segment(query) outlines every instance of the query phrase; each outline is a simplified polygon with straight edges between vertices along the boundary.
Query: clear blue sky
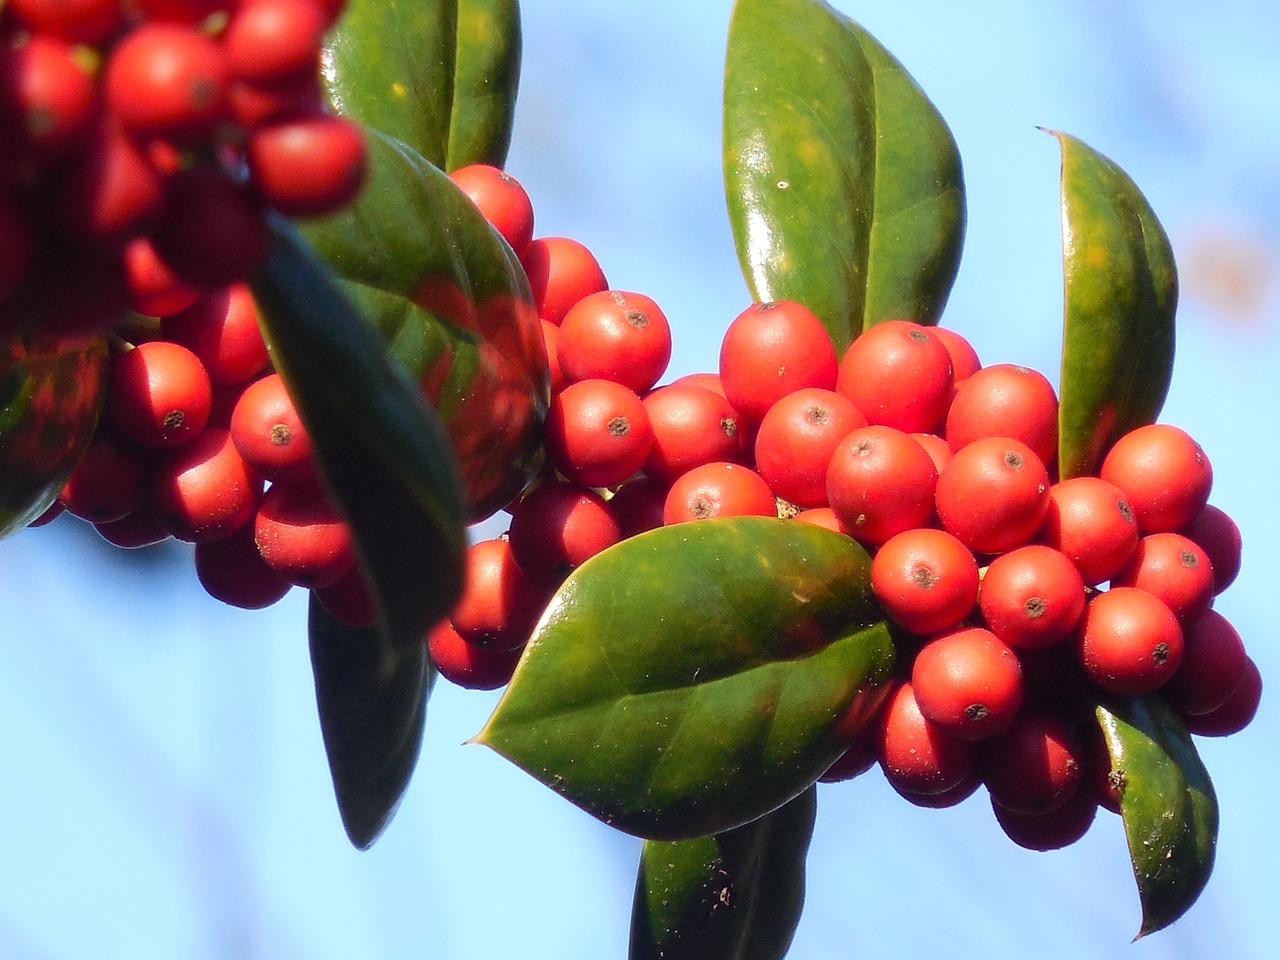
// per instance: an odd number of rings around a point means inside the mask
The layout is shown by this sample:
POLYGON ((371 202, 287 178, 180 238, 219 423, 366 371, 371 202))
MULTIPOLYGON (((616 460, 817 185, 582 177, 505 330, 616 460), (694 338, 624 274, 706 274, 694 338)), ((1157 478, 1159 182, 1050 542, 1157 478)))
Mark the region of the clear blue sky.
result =
MULTIPOLYGON (((144 558, 98 548, 68 521, 0 543, 0 821, 0 957, 325 960, 410 958, 594 960, 624 957, 638 841, 611 833, 483 748, 460 745, 482 725, 497 696, 439 686, 430 704, 423 758, 395 822, 367 854, 348 846, 336 815, 316 721, 300 593, 258 614, 224 608, 201 594, 184 549, 144 558)), ((1136 178, 1171 233, 1184 281, 1178 363, 1165 417, 1200 438, 1216 469, 1215 501, 1238 518, 1246 537, 1245 571, 1218 606, 1237 623, 1268 680, 1280 669, 1269 612, 1276 566, 1266 545, 1280 537, 1272 496, 1276 444, 1264 435, 1277 402, 1280 125, 1272 98, 1280 85, 1280 11, 1256 0, 1146 4, 1096 0, 852 3, 837 4, 878 36, 917 78, 951 124, 964 158, 970 211, 964 261, 945 321, 970 336, 985 362, 1014 361, 1056 370, 1061 303, 1056 144, 1034 126, 1068 130, 1116 159, 1136 178)), ((1267 698, 1253 728, 1235 739, 1201 742, 1223 811, 1217 870, 1200 902, 1175 927, 1130 946, 1140 915, 1118 820, 1103 814, 1086 840, 1064 852, 1032 855, 1003 839, 981 795, 950 811, 920 811, 895 797, 877 773, 821 790, 808 904, 790 957, 1167 958, 1270 958, 1280 935, 1271 895, 1280 847, 1275 823, 1277 714, 1267 698)), ((671 375, 713 367, 723 326, 748 302, 728 233, 720 174, 720 80, 729 2, 550 0, 526 4, 524 78, 510 168, 535 198, 539 233, 573 235, 594 248, 613 286, 647 292, 665 308, 677 335, 671 375)))

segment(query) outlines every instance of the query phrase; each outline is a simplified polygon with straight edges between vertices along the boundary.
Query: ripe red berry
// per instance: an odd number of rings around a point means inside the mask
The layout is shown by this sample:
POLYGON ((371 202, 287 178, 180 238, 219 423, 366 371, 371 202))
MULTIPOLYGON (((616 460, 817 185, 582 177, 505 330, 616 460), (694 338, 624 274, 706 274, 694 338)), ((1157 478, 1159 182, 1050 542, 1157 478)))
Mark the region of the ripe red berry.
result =
POLYGON ((194 555, 195 568, 199 581, 209 595, 227 604, 245 609, 263 609, 282 599, 292 586, 263 560, 255 542, 253 524, 246 523, 226 538, 196 544, 194 555))
POLYGON ((1094 795, 1087 791, 1078 790, 1065 804, 1047 813, 1020 813, 993 803, 993 810, 998 823, 1008 838, 1023 848, 1040 852, 1064 848, 1076 842, 1084 836, 1095 819, 1098 803, 1094 795))
POLYGON ((449 175, 454 182, 472 201, 489 223, 501 234, 518 258, 523 259, 532 241, 534 228, 534 210, 528 194, 516 178, 497 167, 485 164, 470 164, 453 170, 449 175))
POLYGON ((1244 675, 1236 689, 1222 706, 1208 713, 1197 715, 1183 715, 1184 724, 1189 732, 1201 736, 1229 736, 1246 728, 1252 721, 1259 707, 1263 684, 1260 672, 1253 658, 1246 658, 1244 675))
POLYGON ((835 449, 849 432, 867 425, 860 411, 848 398, 836 392, 819 388, 803 388, 775 401, 762 419, 755 440, 755 467, 777 495, 801 508, 827 506, 827 471, 835 449))
POLYGON ((126 437, 145 447, 156 449, 168 449, 188 442, 202 431, 208 421, 212 400, 212 386, 202 363, 191 351, 177 344, 159 340, 140 344, 132 349, 116 355, 111 360, 108 408, 112 421, 126 437))
POLYGON ((615 516, 624 539, 663 525, 663 514, 668 488, 667 484, 650 476, 641 475, 621 485, 607 503, 610 512, 615 516))
POLYGON ((991 437, 979 439, 957 451, 938 477, 936 493, 937 512, 942 525, 975 552, 992 554, 1006 551, 1028 542, 1040 527, 1048 507, 1049 478, 1043 463, 1028 446, 1012 438, 991 437))
POLYGON ((693 468, 675 480, 669 489, 664 507, 664 521, 666 525, 718 517, 751 515, 777 516, 776 498, 763 479, 748 467, 728 462, 714 462, 693 468))
POLYGON ((884 543, 874 555, 871 571, 872 590, 885 612, 904 629, 919 634, 939 633, 957 626, 972 610, 979 591, 978 567, 972 553, 957 539, 944 531, 927 528, 919 528, 901 532, 884 543))
POLYGON ((441 675, 451 682, 467 689, 492 690, 503 686, 509 681, 522 654, 522 647, 511 650, 485 649, 466 642, 446 620, 436 625, 428 634, 426 641, 429 656, 441 675))
POLYGON ((532 579, 542 584, 557 584, 588 559, 620 540, 622 536, 617 520, 603 499, 592 490, 570 483, 548 482, 536 487, 510 508, 511 520, 508 536, 511 549, 519 566, 532 579))
POLYGON ((162 318, 161 333, 165 339, 184 345, 199 357, 215 386, 246 383, 265 368, 269 361, 268 352, 260 331, 257 309, 248 285, 237 283, 224 288, 206 293, 187 308, 162 318))
POLYGON ((209 165, 199 165, 170 174, 165 181, 163 208, 150 236, 160 257, 184 279, 195 284, 215 288, 246 280, 267 254, 268 238, 261 204, 246 186, 235 181, 220 169, 209 165))
POLYGON ((1165 602, 1177 618, 1184 622, 1197 616, 1209 607, 1214 594, 1214 571, 1206 552, 1190 539, 1177 533, 1165 532, 1143 536, 1127 563, 1111 579, 1111 586, 1131 586, 1146 590, 1165 602))
POLYGON ((1049 491, 1049 502, 1044 521, 1037 537, 1041 542, 1058 550, 1072 560, 1087 587, 1109 580, 1127 561, 1138 543, 1139 532, 1135 516, 1123 492, 1113 484, 1096 477, 1081 476, 1053 483, 1049 491))
POLYGON ((262 480, 239 456, 227 430, 207 428, 187 443, 163 453, 155 464, 149 494, 151 504, 162 525, 177 539, 192 542, 221 539, 251 521, 262 495, 262 480))
MULTIPOLYGON (((200 291, 188 284, 160 258, 149 238, 140 235, 129 241, 123 249, 124 264, 129 291, 131 309, 148 316, 162 317, 186 310, 200 298, 200 291)), ((166 335, 163 339, 175 339, 166 335)))
POLYGON ((109 39, 119 26, 124 10, 120 0, 10 0, 8 7, 20 20, 37 34, 45 34, 72 43, 96 44, 109 39))
POLYGON ((608 380, 590 379, 571 383, 552 399, 546 418, 544 442, 549 460, 562 475, 571 481, 592 487, 607 487, 620 484, 638 471, 648 457, 653 440, 652 429, 643 403, 635 393, 626 387, 608 380))
POLYGON ((1197 543, 1208 555, 1214 572, 1215 594, 1219 594, 1235 580, 1241 567, 1242 551, 1242 540, 1239 528, 1228 514, 1212 504, 1207 504, 1193 520, 1179 531, 1185 536, 1197 543))
POLYGON ((234 6, 222 36, 229 74, 234 78, 263 83, 276 83, 302 73, 313 74, 319 63, 320 50, 327 25, 327 16, 313 0, 243 0, 234 6))
POLYGON ((559 327, 558 356, 561 368, 568 380, 577 381, 594 378, 608 379, 623 385, 640 394, 651 388, 666 370, 672 347, 671 331, 665 315, 651 298, 639 293, 611 290, 588 295, 572 306, 564 316, 559 327))
POLYGON ((1094 597, 1087 605, 1085 616, 1077 641, 1078 656, 1091 680, 1107 692, 1122 695, 1137 695, 1151 692, 1165 683, 1177 670, 1183 654, 1183 634, 1177 620, 1166 604, 1146 591, 1131 587, 1115 587, 1094 597))
POLYGON ((1183 715, 1201 715, 1214 712, 1230 700, 1245 677, 1248 658, 1244 644, 1239 634, 1227 618, 1214 609, 1208 609, 1183 625, 1184 649, 1180 665, 1160 691, 1175 710, 1183 715))
POLYGON ((1085 585, 1073 563, 1063 554, 1047 546, 1030 544, 1001 555, 992 560, 983 578, 979 598, 979 605, 986 624, 1003 641, 1018 650, 1049 648, 1073 635, 1084 613, 1086 602, 1085 585))
POLYGON ((887 425, 908 433, 933 431, 945 418, 953 387, 953 374, 950 353, 931 328, 907 320, 888 320, 873 325, 855 339, 840 361, 836 390, 851 400, 871 424, 887 425))
POLYGON ((1043 814, 1065 805, 1081 785, 1084 762, 1084 745, 1071 725, 1059 715, 1041 710, 1022 710, 1008 729, 982 742, 978 749, 978 762, 993 802, 1006 809, 1025 814, 1043 814))
POLYGON ((973 740, 988 737, 1008 728, 1022 706, 1023 690, 1021 668, 1015 652, 990 632, 981 628, 961 628, 931 639, 919 651, 912 666, 911 677, 917 701, 923 715, 957 737, 973 740))
POLYGON ((652 391, 643 400, 653 434, 653 442, 643 466, 645 474, 667 484, 694 467, 712 462, 734 460, 738 451, 740 441, 737 415, 723 395, 689 383, 673 383, 652 391))
POLYGON ((355 560, 350 530, 346 522, 337 512, 322 489, 315 483, 286 483, 276 482, 265 492, 254 519, 255 540, 264 561, 283 578, 292 584, 312 588, 324 587, 333 584, 353 567, 355 560))
POLYGON ((929 524, 934 512, 934 496, 938 475, 932 460, 922 447, 903 432, 887 426, 869 426, 852 431, 842 440, 833 453, 827 475, 828 501, 844 530, 863 543, 881 544, 897 533, 929 524))
POLYGON ((241 456, 268 480, 302 480, 314 475, 313 449, 310 437, 295 408, 282 379, 278 374, 272 374, 255 381, 245 388, 231 413, 230 424, 231 436, 241 456))
POLYGON ((314 217, 330 213, 353 199, 363 186, 367 170, 367 149, 361 129, 349 120, 319 110, 299 115, 288 115, 259 124, 248 135, 246 155, 253 187, 263 201, 287 216, 314 217))
POLYGON ((974 768, 974 745, 927 719, 920 710, 912 683, 901 683, 894 688, 881 711, 875 732, 877 758, 887 779, 895 789, 918 795, 938 795, 957 787, 969 778, 974 768))
POLYGON ((58 500, 70 514, 94 523, 104 523, 122 519, 137 509, 146 495, 148 480, 148 466, 142 449, 124 438, 108 425, 99 425, 59 494, 58 500))
POLYGON ((328 586, 312 589, 313 596, 333 618, 348 626, 359 628, 372 627, 379 622, 378 609, 357 563, 336 581, 328 586))
POLYGON ((88 132, 96 105, 95 79, 83 65, 71 45, 49 36, 34 34, 21 44, 0 43, 0 127, 7 139, 6 149, 23 153, 42 163, 67 154, 78 146, 88 132))
POLYGON ((549 597, 548 591, 530 579, 517 564, 507 539, 497 538, 472 543, 466 553, 464 593, 450 615, 452 625, 470 644, 493 649, 515 649, 525 644, 549 597))
POLYGON ((1044 375, 1028 367, 1010 364, 995 364, 977 371, 957 390, 946 416, 945 434, 953 452, 979 438, 1001 436, 1017 439, 1031 448, 1047 467, 1056 460, 1057 444, 1058 402, 1053 386, 1044 375))
POLYGON ((144 499, 136 509, 118 520, 94 523, 95 530, 107 542, 122 549, 141 549, 157 545, 171 539, 169 531, 165 529, 148 499, 144 499))
POLYGON ((107 105, 133 135, 145 138, 158 137, 189 144, 210 137, 226 111, 227 65, 223 49, 217 42, 192 25, 168 22, 146 22, 130 30, 114 47, 104 67, 104 88, 107 105))
POLYGON ((932 328, 935 336, 943 342, 952 360, 953 380, 956 386, 983 367, 975 349, 966 337, 951 329, 940 325, 932 328))
POLYGON ((525 270, 539 315, 543 319, 558 325, 573 305, 584 297, 608 289, 608 283, 595 257, 585 245, 573 239, 564 237, 544 237, 531 240, 520 261, 525 270))
POLYGON ((1122 489, 1143 533, 1178 530, 1191 522, 1206 504, 1212 485, 1212 466, 1200 445, 1180 428, 1167 424, 1152 424, 1134 430, 1119 439, 1104 457, 1098 476, 1122 489))
POLYGON ((727 328, 722 341, 719 359, 719 376, 727 399, 745 420, 759 423, 771 405, 783 396, 806 387, 834 390, 838 366, 837 355, 829 334, 819 318, 804 306, 793 300, 753 304, 737 316, 727 328))

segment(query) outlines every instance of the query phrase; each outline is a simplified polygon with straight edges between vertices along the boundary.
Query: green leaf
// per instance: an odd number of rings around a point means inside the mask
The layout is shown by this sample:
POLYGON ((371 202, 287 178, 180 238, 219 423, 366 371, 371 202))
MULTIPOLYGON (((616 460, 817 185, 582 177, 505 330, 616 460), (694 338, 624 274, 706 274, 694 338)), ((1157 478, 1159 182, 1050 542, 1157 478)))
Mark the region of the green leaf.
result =
POLYGON ((629 960, 782 960, 793 937, 803 907, 805 880, 804 866, 816 816, 816 787, 812 787, 779 809, 742 827, 714 836, 675 841, 646 841, 643 848, 633 907, 629 960))
POLYGON ((1197 899, 1212 873, 1218 829, 1218 808, 1210 778, 1181 722, 1160 697, 1152 696, 1097 707, 1097 713, 1111 759, 1111 777, 1121 788, 1121 811, 1143 911, 1140 937, 1168 926, 1184 914, 1197 899))
POLYGON ((325 483, 352 528, 360 562, 390 640, 409 646, 421 645, 428 629, 452 609, 462 590, 465 509, 460 477, 449 439, 417 386, 387 356, 383 341, 341 292, 328 271, 285 220, 271 219, 274 240, 270 254, 251 282, 272 356, 311 435, 325 483))
POLYGON ((499 167, 504 165, 511 138, 521 59, 521 26, 518 0, 458 0, 456 66, 451 128, 445 170, 451 170, 473 163, 484 163, 499 167))
POLYGON ((607 824, 648 839, 685 839, 723 832, 770 812, 798 795, 825 771, 879 703, 894 657, 893 644, 869 590, 869 557, 853 539, 808 525, 773 518, 735 517, 665 527, 625 540, 578 567, 551 601, 494 713, 476 738, 607 824))
POLYGON ((0 345, 0 538, 24 527, 51 506, 84 450, 96 426, 106 396, 108 357, 105 336, 40 335, 15 337, 0 345))
POLYGON ((933 325, 941 314, 957 270, 962 246, 965 214, 962 168, 954 138, 935 108, 899 62, 857 24, 818 0, 737 0, 730 27, 724 89, 724 173, 729 212, 740 264, 752 294, 759 301, 790 299, 804 303, 823 320, 840 350, 869 325, 895 317, 933 325))
POLYGON ((321 728, 340 815, 351 842, 359 849, 368 849, 392 817, 415 766, 421 744, 426 704, 436 673, 427 656, 425 643, 394 644, 378 628, 350 628, 335 621, 312 595, 309 613, 309 642, 321 728))
POLYGON ((1062 478, 1094 474, 1107 449, 1124 433, 1157 420, 1172 376, 1178 282, 1170 241, 1147 201, 1131 178, 1116 163, 1069 135, 1048 130, 1059 140, 1062 154, 1061 190, 1064 275, 1064 322, 1059 415, 1059 473, 1062 478))
POLYGON ((472 520, 483 519, 510 501, 534 475, 540 463, 541 424, 549 401, 549 374, 539 321, 524 272, 512 251, 450 179, 402 143, 368 130, 372 168, 369 182, 356 203, 333 216, 305 224, 306 235, 342 278, 370 289, 351 292, 364 308, 375 312, 384 331, 398 343, 396 354, 435 402, 462 460, 472 520))
POLYGON ((350 0, 345 13, 326 44, 324 77, 329 98, 337 111, 403 141, 435 165, 448 170, 468 162, 485 162, 502 166, 509 146, 521 51, 518 3, 514 0, 350 0))

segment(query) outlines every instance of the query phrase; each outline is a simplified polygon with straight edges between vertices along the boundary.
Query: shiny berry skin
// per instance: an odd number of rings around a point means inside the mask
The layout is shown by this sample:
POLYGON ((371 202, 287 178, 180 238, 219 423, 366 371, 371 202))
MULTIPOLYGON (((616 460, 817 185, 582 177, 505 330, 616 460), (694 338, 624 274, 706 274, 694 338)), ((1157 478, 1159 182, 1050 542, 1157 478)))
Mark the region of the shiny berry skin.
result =
POLYGON ((1086 604, 1085 584, 1073 563, 1063 554, 1047 546, 1028 544, 993 558, 983 578, 979 599, 979 606, 987 626, 1006 643, 1018 650, 1040 650, 1056 645, 1073 635, 1083 616, 1086 604))
POLYGON ((111 359, 108 410, 112 421, 122 434, 142 446, 153 449, 167 449, 182 445, 197 436, 207 423, 212 403, 212 385, 203 365, 195 354, 178 344, 158 340, 144 343, 115 356, 111 359))
POLYGON ((261 83, 277 83, 299 74, 313 73, 319 64, 320 50, 327 25, 325 14, 313 0, 242 0, 234 6, 222 37, 228 71, 233 78, 261 83))
POLYGON ((919 444, 903 432, 891 427, 873 425, 854 430, 841 441, 833 453, 827 475, 828 502, 844 530, 863 543, 880 544, 901 531, 928 525, 934 514, 934 497, 938 474, 932 459, 919 444))
POLYGON ((671 330, 664 313, 649 296, 632 292, 612 290, 588 295, 569 308, 559 326, 558 357, 562 371, 570 382, 594 378, 613 380, 640 394, 650 389, 665 372, 672 350, 671 330))
POLYGON ((98 426, 59 494, 57 499, 70 514, 94 523, 105 523, 122 519, 138 508, 146 495, 148 480, 148 466, 144 451, 137 445, 127 440, 107 425, 98 426))
POLYGON ((755 467, 777 495, 801 508, 827 506, 827 471, 835 449, 849 432, 867 425, 865 417, 848 398, 836 392, 817 388, 804 388, 777 400, 762 418, 755 440, 755 467))
POLYGON ((188 443, 163 453, 155 463, 149 494, 151 504, 162 525, 177 539, 197 543, 226 537, 252 520, 262 496, 262 480, 239 456, 227 430, 208 427, 188 443))
POLYGON ((1052 385, 1044 375, 1028 367, 1011 364, 995 364, 977 371, 957 389, 946 416, 945 434, 953 452, 981 437, 1002 436, 1017 439, 1031 448, 1047 467, 1055 461, 1057 452, 1058 400, 1052 385))
POLYGON ((1215 609, 1209 609, 1183 625, 1184 648, 1181 663, 1170 679, 1161 688, 1160 692, 1179 714, 1197 716, 1214 712, 1230 700, 1246 676, 1248 655, 1241 637, 1229 620, 1215 609))
POLYGON ((1114 485, 1097 477, 1083 476, 1060 481, 1049 488, 1049 502, 1043 523, 1037 535, 1037 540, 1058 550, 1072 560, 1087 586, 1093 586, 1108 580, 1126 563, 1136 547, 1140 535, 1135 515, 1123 491, 1114 485))
POLYGON ((1005 731, 983 741, 979 747, 979 766, 993 802, 1006 809, 1025 814, 1047 813, 1066 804, 1080 787, 1084 765, 1084 746, 1071 724, 1057 714, 1039 710, 1022 710, 1005 731))
POLYGON ((241 384, 250 380, 269 364, 268 352, 260 330, 257 308, 247 285, 239 283, 205 294, 188 308, 162 318, 161 333, 165 339, 184 345, 200 358, 215 386, 241 384))
POLYGON ((978 566, 971 552, 957 539, 944 531, 928 528, 918 528, 899 533, 880 546, 872 560, 871 575, 872 589, 881 606, 892 619, 906 630, 919 634, 939 633, 957 626, 971 612, 979 592, 978 566))
POLYGON ((1263 684, 1260 672, 1253 658, 1246 658, 1244 675, 1236 689, 1222 706, 1208 713, 1197 715, 1183 715, 1183 722, 1189 732, 1196 735, 1219 737, 1232 735, 1246 728, 1253 720, 1259 707, 1263 684))
POLYGON ((886 320, 869 327, 854 340, 840 360, 836 390, 851 400, 871 424, 891 426, 904 432, 930 432, 942 424, 953 390, 953 374, 950 353, 931 328, 905 320, 886 320))
POLYGON ((504 686, 509 681, 522 654, 522 648, 507 650, 487 649, 468 644, 446 619, 431 629, 426 639, 428 654, 441 675, 451 682, 466 689, 491 690, 504 686))
POLYGON ((449 175, 454 182, 472 201, 489 223, 501 234, 518 258, 524 258, 532 241, 534 229, 534 210, 528 194, 518 180, 498 167, 478 163, 463 166, 453 170, 449 175))
POLYGON ((636 394, 625 386, 604 379, 588 379, 569 384, 552 399, 545 422, 544 441, 548 457, 554 467, 567 479, 590 487, 607 487, 620 484, 638 471, 648 457, 653 440, 652 429, 643 403, 636 394))
POLYGON ((585 245, 570 238, 553 236, 532 239, 520 260, 525 270, 539 315, 543 319, 558 326, 571 307, 584 297, 608 289, 608 283, 595 257, 585 245))
POLYGON ((1182 658, 1184 643, 1182 631, 1176 618, 1165 603, 1146 591, 1131 587, 1115 587, 1095 596, 1087 606, 1084 620, 1076 642, 1079 659, 1091 680, 1106 692, 1121 695, 1140 695, 1156 690, 1174 674, 1182 658))
POLYGON ((209 595, 225 603, 244 609, 257 610, 270 606, 284 597, 293 586, 263 561, 255 542, 253 524, 246 523, 228 537, 218 540, 196 544, 194 554, 195 568, 199 581, 209 595))
POLYGON ((1024 700, 1021 668, 1015 652, 990 632, 981 628, 961 628, 931 639, 919 651, 912 666, 911 679, 922 715, 962 739, 976 740, 993 735, 1009 728, 1024 700))
POLYGON ((755 472, 740 464, 725 462, 714 462, 693 468, 675 480, 668 491, 664 507, 664 524, 668 525, 717 517, 750 515, 777 516, 776 498, 766 482, 755 472))
POLYGON ((1146 590, 1165 602, 1180 621, 1193 619, 1208 608, 1214 596, 1214 570, 1207 554, 1198 544, 1178 533, 1163 532, 1142 536, 1126 564, 1111 579, 1110 586, 1131 586, 1146 590))
POLYGON ((1226 512, 1211 504, 1207 504, 1191 522, 1180 530, 1182 534, 1197 543, 1207 554, 1213 567, 1215 584, 1215 594, 1219 594, 1234 582, 1240 571, 1242 559, 1242 537, 1238 526, 1226 512))
POLYGON ((1189 524, 1204 507, 1211 490, 1213 477, 1211 465, 1201 446, 1182 429, 1168 424, 1153 424, 1133 430, 1119 439, 1105 455, 1098 475, 1121 489, 1135 514, 1140 530, 1145 533, 1177 530, 1189 524))
POLYGON ((508 536, 511 549, 522 570, 532 579, 541 584, 557 584, 588 559, 620 540, 622 533, 617 520, 601 496, 590 489, 572 483, 546 482, 535 488, 510 508, 511 520, 508 536))
POLYGON ((815 314, 796 301, 755 303, 740 313, 728 326, 722 340, 719 358, 719 375, 726 397, 737 412, 747 421, 758 424, 775 401, 806 386, 834 390, 838 365, 837 355, 829 333, 815 314))
POLYGON ((131 29, 114 47, 105 65, 104 86, 107 104, 129 132, 142 138, 157 137, 190 144, 210 136, 219 121, 225 116, 228 73, 224 51, 218 43, 193 26, 176 23, 148 22, 131 29))
POLYGON ((313 483, 277 483, 266 490, 253 522, 255 538, 262 559, 285 580, 296 585, 312 588, 324 587, 333 584, 353 567, 355 560, 350 529, 319 486, 313 483))
POLYGON ((548 592, 528 577, 517 564, 507 539, 496 538, 471 543, 466 554, 463 595, 449 616, 453 626, 470 644, 492 649, 515 649, 525 644, 549 597, 548 592))
POLYGON ((233 409, 230 420, 231 436, 241 456, 268 480, 297 480, 314 476, 313 449, 309 433, 304 426, 281 377, 277 374, 268 374, 245 387, 233 409))
POLYGON ((877 758, 886 777, 895 789, 915 794, 938 795, 957 787, 969 778, 974 768, 974 745, 927 719, 921 712, 912 683, 900 683, 894 688, 881 711, 874 733, 877 758))
POLYGON ((943 527, 977 553, 996 554, 1029 542, 1039 528, 1048 506, 1049 477, 1042 461, 1028 446, 1012 438, 993 437, 978 439, 957 451, 938 477, 936 493, 937 513, 943 527))
POLYGON ((368 162, 367 149, 362 131, 351 121, 320 111, 297 115, 288 115, 262 123, 250 131, 246 145, 246 155, 253 187, 260 199, 286 216, 313 217, 333 212, 354 198, 364 184, 368 162))
POLYGON ((690 469, 709 462, 735 460, 740 444, 738 416, 723 395, 690 383, 672 383, 647 393, 643 401, 653 434, 653 442, 642 468, 646 475, 668 484, 690 469))

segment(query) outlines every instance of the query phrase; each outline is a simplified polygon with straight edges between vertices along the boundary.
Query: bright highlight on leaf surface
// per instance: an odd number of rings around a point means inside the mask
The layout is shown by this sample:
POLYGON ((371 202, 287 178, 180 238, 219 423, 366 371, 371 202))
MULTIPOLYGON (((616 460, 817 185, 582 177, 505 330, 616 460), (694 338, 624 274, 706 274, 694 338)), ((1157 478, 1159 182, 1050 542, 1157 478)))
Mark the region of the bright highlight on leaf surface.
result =
POLYGON ((852 539, 811 526, 770 518, 740 517, 676 525, 640 535, 601 553, 577 569, 550 603, 505 694, 476 741, 488 745, 570 800, 614 827, 646 838, 677 839, 707 835, 737 827, 782 805, 815 782, 879 704, 895 651, 869 591, 869 557, 852 539))

